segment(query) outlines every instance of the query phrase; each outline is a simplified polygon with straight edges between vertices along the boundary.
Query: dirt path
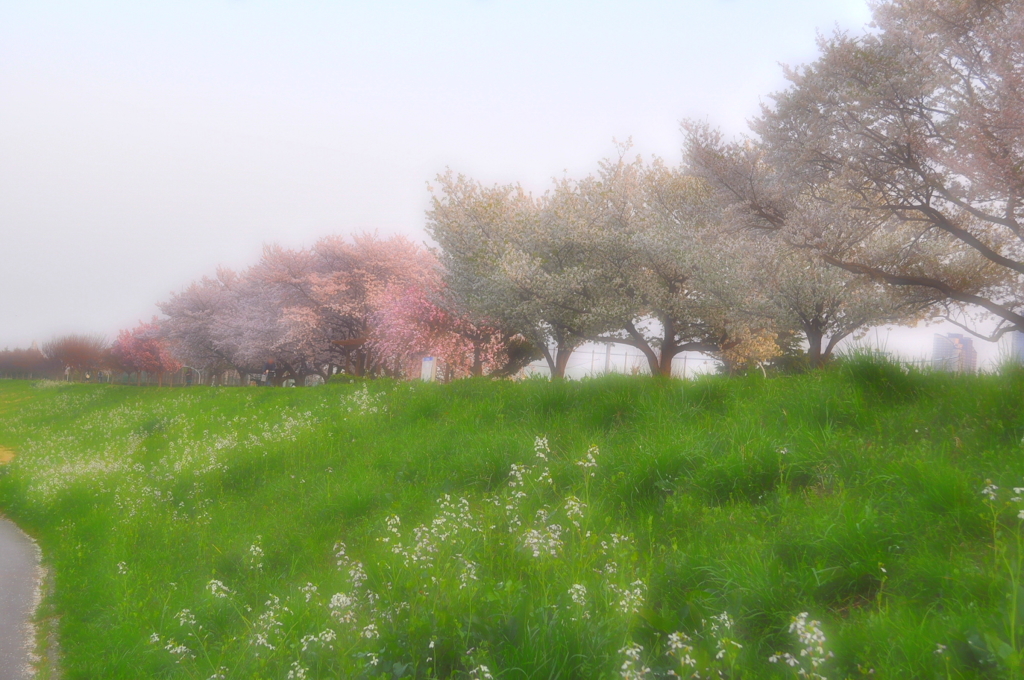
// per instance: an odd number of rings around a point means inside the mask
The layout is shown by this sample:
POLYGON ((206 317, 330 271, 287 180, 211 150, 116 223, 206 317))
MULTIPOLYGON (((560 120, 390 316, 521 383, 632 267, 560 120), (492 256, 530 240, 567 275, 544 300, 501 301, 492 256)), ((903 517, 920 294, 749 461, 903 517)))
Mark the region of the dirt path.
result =
POLYGON ((38 599, 38 582, 39 552, 35 543, 11 522, 0 515, 0 680, 25 680, 33 676, 29 666, 33 633, 30 620, 38 599))

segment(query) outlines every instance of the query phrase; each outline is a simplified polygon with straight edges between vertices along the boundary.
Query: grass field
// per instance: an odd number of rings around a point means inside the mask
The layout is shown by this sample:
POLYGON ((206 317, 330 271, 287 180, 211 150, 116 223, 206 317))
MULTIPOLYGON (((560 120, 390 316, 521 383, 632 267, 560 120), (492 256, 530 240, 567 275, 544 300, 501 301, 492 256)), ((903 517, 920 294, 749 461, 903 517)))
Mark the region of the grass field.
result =
POLYGON ((639 678, 643 677, 1020 678, 1024 644, 1024 584, 1021 579, 1024 467, 1024 375, 954 377, 910 372, 885 363, 856 359, 828 372, 766 379, 711 377, 692 382, 620 377, 566 383, 466 381, 445 385, 381 381, 300 389, 226 388, 158 389, 7 381, 0 383, 0 448, 15 456, 0 468, 0 509, 38 539, 55 580, 44 610, 59 616, 60 659, 64 678, 639 678))

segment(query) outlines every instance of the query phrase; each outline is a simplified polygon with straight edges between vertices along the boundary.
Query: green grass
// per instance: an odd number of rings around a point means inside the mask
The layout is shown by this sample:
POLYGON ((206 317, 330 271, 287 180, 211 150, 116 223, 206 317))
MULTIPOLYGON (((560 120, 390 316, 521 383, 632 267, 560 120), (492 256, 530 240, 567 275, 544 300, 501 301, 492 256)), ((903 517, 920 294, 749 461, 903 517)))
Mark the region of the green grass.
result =
POLYGON ((0 470, 0 508, 39 540, 55 580, 46 611, 56 611, 64 678, 273 678, 304 677, 611 678, 721 673, 730 678, 795 677, 794 669, 768 658, 790 652, 810 671, 791 621, 804 611, 820 625, 829 659, 816 671, 829 678, 983 678, 1020 676, 1024 601, 1020 571, 1022 502, 1011 501, 1012 487, 1024 484, 1024 375, 963 377, 905 372, 885 362, 854 360, 831 372, 768 379, 716 377, 687 382, 620 377, 558 384, 469 380, 445 386, 384 381, 303 389, 211 388, 166 389, 0 382, 0 443, 19 455, 0 470), (548 438, 547 461, 534 454, 537 436, 548 438), (981 493, 988 479, 999 488, 994 502, 981 493), (591 447, 597 467, 583 467, 591 447), (687 652, 699 666, 679 665, 687 652))

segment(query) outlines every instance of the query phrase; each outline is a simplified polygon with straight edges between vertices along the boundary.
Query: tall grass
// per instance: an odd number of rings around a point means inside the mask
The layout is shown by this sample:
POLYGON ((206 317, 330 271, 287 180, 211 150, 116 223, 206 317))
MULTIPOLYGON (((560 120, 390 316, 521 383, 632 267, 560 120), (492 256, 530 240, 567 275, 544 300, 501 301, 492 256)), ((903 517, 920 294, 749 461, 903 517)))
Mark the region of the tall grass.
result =
POLYGON ((514 678, 715 677, 1019 677, 1022 645, 1021 512, 1024 507, 1024 375, 957 377, 907 372, 882 360, 852 359, 835 371, 771 379, 710 377, 690 382, 618 377, 558 384, 469 380, 446 386, 385 382, 297 389, 223 388, 158 389, 0 382, 0 443, 19 455, 0 471, 0 508, 38 538, 56 577, 49 604, 58 614, 65 678, 228 678, 401 677, 514 678))

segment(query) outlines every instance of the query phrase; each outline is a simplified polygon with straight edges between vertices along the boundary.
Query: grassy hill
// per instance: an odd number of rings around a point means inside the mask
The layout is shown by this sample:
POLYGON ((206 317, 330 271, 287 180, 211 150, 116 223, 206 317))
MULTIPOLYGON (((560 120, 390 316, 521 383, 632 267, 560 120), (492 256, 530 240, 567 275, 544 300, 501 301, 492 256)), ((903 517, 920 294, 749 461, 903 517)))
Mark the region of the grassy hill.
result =
POLYGON ((0 445, 17 453, 0 471, 0 509, 38 538, 55 578, 45 611, 57 614, 64 678, 529 678, 780 677, 969 678, 1018 677, 1024 633, 1021 545, 1024 503, 1012 489, 1024 483, 1024 375, 960 377, 903 372, 895 366, 860 359, 830 372, 770 379, 714 377, 688 382, 619 377, 568 383, 464 381, 446 386, 382 381, 301 389, 225 388, 163 389, 0 381, 0 445))

